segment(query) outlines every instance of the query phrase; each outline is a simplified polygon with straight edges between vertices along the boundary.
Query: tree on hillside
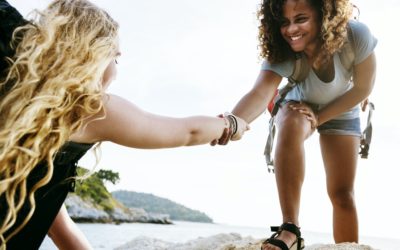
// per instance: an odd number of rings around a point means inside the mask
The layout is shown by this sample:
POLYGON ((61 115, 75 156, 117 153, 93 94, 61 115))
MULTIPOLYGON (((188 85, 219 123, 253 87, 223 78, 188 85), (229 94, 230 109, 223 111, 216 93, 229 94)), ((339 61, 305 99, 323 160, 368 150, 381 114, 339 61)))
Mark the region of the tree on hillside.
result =
POLYGON ((118 172, 114 172, 110 170, 99 170, 99 171, 95 173, 98 178, 104 181, 108 181, 115 185, 120 179, 119 174, 118 172))

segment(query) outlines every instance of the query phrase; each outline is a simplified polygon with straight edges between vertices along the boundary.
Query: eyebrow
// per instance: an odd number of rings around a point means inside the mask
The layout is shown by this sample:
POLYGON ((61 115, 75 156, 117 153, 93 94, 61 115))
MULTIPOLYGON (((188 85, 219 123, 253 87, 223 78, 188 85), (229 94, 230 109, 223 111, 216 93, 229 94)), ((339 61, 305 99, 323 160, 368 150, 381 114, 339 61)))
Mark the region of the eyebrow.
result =
MULTIPOLYGON (((303 16, 307 17, 310 16, 306 13, 300 13, 296 15, 292 18, 296 18, 303 17, 303 16)), ((289 20, 289 18, 282 16, 281 21, 289 20)))
POLYGON ((295 16, 295 17, 308 16, 308 14, 304 13, 300 13, 295 16))

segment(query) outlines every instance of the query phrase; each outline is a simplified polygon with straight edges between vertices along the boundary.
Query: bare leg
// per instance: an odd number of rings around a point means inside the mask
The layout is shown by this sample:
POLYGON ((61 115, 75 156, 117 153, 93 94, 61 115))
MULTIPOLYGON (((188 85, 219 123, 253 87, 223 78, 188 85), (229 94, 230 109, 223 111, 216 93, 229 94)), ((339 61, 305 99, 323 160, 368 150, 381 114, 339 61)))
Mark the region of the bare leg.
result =
POLYGON ((354 197, 354 185, 358 155, 359 138, 354 136, 332 135, 321 135, 320 140, 321 150, 325 167, 327 183, 327 189, 329 197, 333 206, 333 223, 334 239, 336 243, 345 242, 358 242, 358 223, 356 207, 354 197))
MULTIPOLYGON (((299 226, 298 220, 300 203, 301 189, 303 183, 305 171, 304 142, 312 132, 310 122, 306 120, 305 116, 297 111, 292 111, 287 105, 278 112, 277 121, 278 134, 274 160, 276 181, 278 190, 283 222, 291 222, 299 226)), ((295 235, 284 230, 277 238, 284 241, 289 248, 296 239, 295 235)), ((267 243, 263 249, 280 249, 267 243)))

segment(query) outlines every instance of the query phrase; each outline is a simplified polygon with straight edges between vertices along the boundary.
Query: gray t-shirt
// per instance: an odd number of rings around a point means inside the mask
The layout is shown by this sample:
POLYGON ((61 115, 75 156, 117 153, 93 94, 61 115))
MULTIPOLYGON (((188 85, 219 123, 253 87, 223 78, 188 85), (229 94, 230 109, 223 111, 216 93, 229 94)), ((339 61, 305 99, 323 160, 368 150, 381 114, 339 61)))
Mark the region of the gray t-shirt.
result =
MULTIPOLYGON (((333 55, 335 74, 334 79, 330 82, 324 82, 319 79, 312 69, 311 69, 306 79, 291 90, 284 99, 289 100, 303 101, 317 105, 319 109, 323 107, 345 93, 353 87, 352 83, 350 80, 353 72, 345 69, 341 62, 338 52, 333 55)), ((353 46, 355 54, 354 64, 359 64, 369 56, 373 51, 377 43, 377 39, 372 34, 366 25, 357 21, 351 20, 349 24, 353 39, 353 46)), ((262 70, 270 70, 278 74, 283 77, 288 77, 293 73, 294 62, 292 59, 284 62, 276 64, 271 64, 267 61, 264 61, 262 65, 262 70)), ((359 117, 359 105, 358 105, 334 118, 337 119, 351 119, 359 117)))

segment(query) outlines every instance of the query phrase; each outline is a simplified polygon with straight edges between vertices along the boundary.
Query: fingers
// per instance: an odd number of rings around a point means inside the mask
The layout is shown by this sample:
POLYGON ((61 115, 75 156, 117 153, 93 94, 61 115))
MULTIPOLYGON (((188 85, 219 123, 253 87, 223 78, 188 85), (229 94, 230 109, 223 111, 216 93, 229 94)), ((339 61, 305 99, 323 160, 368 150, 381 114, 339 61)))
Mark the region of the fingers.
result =
POLYGON ((367 110, 366 109, 369 103, 369 99, 368 98, 366 99, 365 100, 361 102, 361 108, 363 112, 367 110))
POLYGON ((318 122, 316 118, 314 117, 306 116, 306 118, 309 122, 310 120, 311 126, 312 130, 313 129, 317 128, 318 124, 318 122))
POLYGON ((230 139, 232 141, 236 141, 241 139, 243 134, 241 133, 237 133, 233 135, 230 139))
POLYGON ((305 117, 311 124, 311 128, 314 129, 318 126, 318 117, 311 108, 307 105, 303 103, 297 103, 295 104, 290 104, 289 107, 290 108, 295 111, 297 111, 302 114, 306 116, 305 117))
POLYGON ((312 109, 307 105, 306 104, 299 102, 301 103, 294 103, 289 105, 290 108, 294 110, 298 110, 303 109, 308 110, 312 109))
POLYGON ((240 140, 245 132, 249 130, 250 128, 249 124, 245 121, 242 119, 238 117, 236 117, 238 121, 238 127, 237 131, 233 136, 232 134, 231 140, 233 141, 240 140))
POLYGON ((229 128, 225 128, 222 135, 217 141, 218 144, 221 145, 227 145, 229 141, 231 136, 231 132, 229 128))
POLYGON ((245 122, 243 126, 237 133, 232 136, 231 140, 233 141, 240 140, 246 131, 250 130, 250 128, 249 124, 245 122))

